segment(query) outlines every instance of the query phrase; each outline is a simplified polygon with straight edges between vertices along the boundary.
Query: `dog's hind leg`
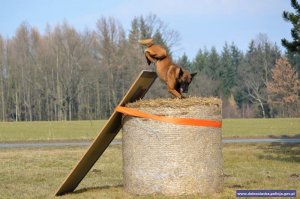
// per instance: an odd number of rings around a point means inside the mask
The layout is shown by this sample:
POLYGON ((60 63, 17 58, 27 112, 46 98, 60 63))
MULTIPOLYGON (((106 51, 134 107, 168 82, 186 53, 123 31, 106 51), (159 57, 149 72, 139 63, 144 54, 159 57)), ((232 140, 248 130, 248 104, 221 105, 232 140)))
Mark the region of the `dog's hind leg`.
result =
POLYGON ((151 65, 149 64, 154 63, 154 64, 158 61, 152 57, 150 53, 151 52, 145 51, 144 53, 147 60, 148 65, 151 65))

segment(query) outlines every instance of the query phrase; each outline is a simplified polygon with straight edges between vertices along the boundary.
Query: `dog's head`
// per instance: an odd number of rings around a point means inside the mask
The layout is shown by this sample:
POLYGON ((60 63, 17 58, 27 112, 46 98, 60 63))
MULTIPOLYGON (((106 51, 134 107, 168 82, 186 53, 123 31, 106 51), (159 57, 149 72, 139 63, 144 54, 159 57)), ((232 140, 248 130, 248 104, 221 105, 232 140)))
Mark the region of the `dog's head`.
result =
POLYGON ((179 70, 177 78, 177 88, 180 93, 186 93, 188 92, 188 88, 193 79, 193 77, 198 73, 191 73, 191 74, 186 70, 184 70, 184 69, 180 67, 179 70))

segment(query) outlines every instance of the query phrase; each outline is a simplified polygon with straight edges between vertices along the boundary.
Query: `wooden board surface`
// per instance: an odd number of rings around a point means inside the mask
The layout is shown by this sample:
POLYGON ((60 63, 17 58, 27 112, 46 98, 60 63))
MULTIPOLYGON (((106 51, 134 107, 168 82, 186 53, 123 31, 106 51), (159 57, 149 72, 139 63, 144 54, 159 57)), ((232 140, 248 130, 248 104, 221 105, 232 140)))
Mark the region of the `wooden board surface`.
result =
MULTIPOLYGON (((57 191, 55 195, 62 195, 68 193, 73 192, 82 180, 107 148, 119 131, 121 127, 122 114, 114 111, 109 119, 103 128, 97 136, 82 158, 67 177, 57 191)), ((155 80, 157 76, 155 72, 147 71, 142 71, 137 78, 121 101, 119 106, 123 106, 128 103, 133 102, 144 97, 147 92, 155 80)))

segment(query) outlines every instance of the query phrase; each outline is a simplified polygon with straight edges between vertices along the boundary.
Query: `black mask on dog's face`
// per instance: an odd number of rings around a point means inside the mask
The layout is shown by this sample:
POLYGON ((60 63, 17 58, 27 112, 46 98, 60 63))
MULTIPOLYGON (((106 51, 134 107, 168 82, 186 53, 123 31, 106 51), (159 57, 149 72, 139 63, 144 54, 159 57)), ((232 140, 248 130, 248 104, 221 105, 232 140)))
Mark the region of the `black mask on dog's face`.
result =
POLYGON ((188 92, 188 88, 193 79, 193 77, 198 73, 193 73, 191 74, 187 71, 182 69, 181 67, 179 73, 178 77, 179 91, 181 93, 186 93, 188 92))
POLYGON ((186 83, 184 82, 180 84, 180 93, 187 93, 188 91, 189 83, 186 83))

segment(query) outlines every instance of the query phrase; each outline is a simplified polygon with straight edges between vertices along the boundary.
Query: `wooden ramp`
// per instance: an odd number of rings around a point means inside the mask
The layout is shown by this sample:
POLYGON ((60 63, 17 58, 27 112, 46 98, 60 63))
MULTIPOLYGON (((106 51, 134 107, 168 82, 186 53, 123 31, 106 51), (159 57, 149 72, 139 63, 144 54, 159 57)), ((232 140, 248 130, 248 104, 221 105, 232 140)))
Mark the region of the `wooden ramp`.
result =
MULTIPOLYGON (((104 127, 95 139, 84 155, 65 180, 57 191, 55 195, 57 196, 72 192, 73 192, 82 180, 107 148, 119 131, 121 127, 122 114, 114 111, 104 127)), ((157 76, 155 72, 146 71, 142 71, 137 78, 121 101, 119 106, 123 106, 128 103, 133 102, 144 97, 147 92, 155 80, 157 76)))

